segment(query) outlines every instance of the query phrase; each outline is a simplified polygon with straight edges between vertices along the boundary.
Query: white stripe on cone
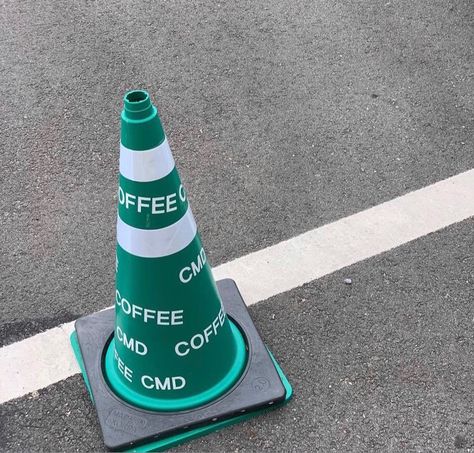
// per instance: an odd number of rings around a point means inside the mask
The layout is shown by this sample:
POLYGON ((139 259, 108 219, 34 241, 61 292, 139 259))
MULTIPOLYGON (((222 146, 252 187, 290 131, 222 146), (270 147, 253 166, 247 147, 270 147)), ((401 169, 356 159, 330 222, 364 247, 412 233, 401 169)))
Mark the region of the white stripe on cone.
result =
POLYGON ((118 216, 117 225, 117 242, 125 251, 136 256, 148 258, 157 258, 167 256, 178 252, 190 244, 196 235, 197 227, 189 205, 186 213, 175 223, 164 228, 147 230, 133 227, 125 223, 118 216))
POLYGON ((138 182, 148 182, 160 179, 168 175, 175 168, 175 164, 166 136, 164 142, 158 146, 149 150, 139 151, 132 150, 120 145, 120 173, 126 178, 138 182))

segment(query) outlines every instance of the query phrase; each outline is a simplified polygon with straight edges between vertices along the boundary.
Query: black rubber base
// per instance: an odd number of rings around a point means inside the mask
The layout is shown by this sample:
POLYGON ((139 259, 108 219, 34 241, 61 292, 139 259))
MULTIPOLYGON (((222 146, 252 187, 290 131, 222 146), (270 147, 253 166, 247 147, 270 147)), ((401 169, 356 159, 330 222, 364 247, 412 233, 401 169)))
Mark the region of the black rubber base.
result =
POLYGON ((242 376, 232 389, 218 399, 204 406, 190 410, 177 412, 154 412, 134 407, 118 398, 108 386, 102 371, 104 351, 113 334, 114 326, 114 309, 105 310, 77 320, 75 324, 78 344, 80 348, 84 376, 96 408, 106 447, 111 450, 127 450, 204 426, 215 424, 274 405, 284 402, 287 392, 278 372, 248 313, 247 308, 233 280, 227 279, 216 282, 227 314, 241 330, 246 340, 248 349, 248 363, 242 376))

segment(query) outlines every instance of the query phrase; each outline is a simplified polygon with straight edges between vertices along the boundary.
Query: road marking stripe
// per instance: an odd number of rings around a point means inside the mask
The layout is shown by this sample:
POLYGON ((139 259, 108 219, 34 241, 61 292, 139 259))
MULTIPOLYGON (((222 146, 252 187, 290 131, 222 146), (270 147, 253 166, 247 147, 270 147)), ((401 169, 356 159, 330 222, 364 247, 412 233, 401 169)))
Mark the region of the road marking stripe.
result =
POLYGON ((158 229, 152 229, 148 230, 136 228, 127 224, 118 215, 117 224, 117 242, 124 250, 133 255, 148 258, 157 258, 167 256, 178 252, 190 244, 196 235, 197 227, 190 207, 188 206, 186 213, 174 224, 158 229))
POLYGON ((157 180, 162 178, 169 174, 175 166, 174 160, 166 136, 165 140, 158 146, 149 150, 137 151, 127 148, 121 144, 120 147, 120 173, 128 179, 138 182, 148 182, 157 180))
MULTIPOLYGON (((419 190, 407 194, 382 204, 307 232, 272 246, 221 265, 214 269, 215 278, 231 277, 236 280, 244 298, 249 305, 294 288, 340 269, 391 249, 468 218, 474 215, 474 170, 470 170, 419 190)), ((0 403, 13 399, 55 383, 79 372, 69 344, 69 334, 73 328, 73 323, 68 323, 0 349, 0 369, 3 373, 0 383, 0 403)))
POLYGON ((224 264, 215 269, 216 278, 231 276, 237 283, 244 299, 249 305, 289 290, 350 265, 386 251, 450 225, 466 219, 474 215, 474 170, 471 170, 342 219, 224 264))
POLYGON ((0 349, 0 362, 3 374, 0 380, 0 403, 5 402, 43 388, 60 381, 80 372, 69 341, 69 335, 74 329, 74 323, 70 322, 4 347, 0 349))

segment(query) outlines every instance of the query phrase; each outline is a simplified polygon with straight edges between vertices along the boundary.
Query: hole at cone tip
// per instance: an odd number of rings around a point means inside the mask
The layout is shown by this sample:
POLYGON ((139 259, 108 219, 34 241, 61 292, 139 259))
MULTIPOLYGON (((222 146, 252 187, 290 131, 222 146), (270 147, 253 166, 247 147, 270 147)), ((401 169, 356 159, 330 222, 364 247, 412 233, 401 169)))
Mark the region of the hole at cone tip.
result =
POLYGON ((125 94, 124 101, 124 108, 126 112, 128 112, 130 118, 135 119, 143 119, 150 114, 150 110, 152 106, 149 94, 143 90, 134 90, 125 94))
POLYGON ((144 91, 140 90, 135 90, 137 91, 132 91, 126 94, 126 100, 131 103, 136 103, 147 100, 148 96, 148 93, 144 91))

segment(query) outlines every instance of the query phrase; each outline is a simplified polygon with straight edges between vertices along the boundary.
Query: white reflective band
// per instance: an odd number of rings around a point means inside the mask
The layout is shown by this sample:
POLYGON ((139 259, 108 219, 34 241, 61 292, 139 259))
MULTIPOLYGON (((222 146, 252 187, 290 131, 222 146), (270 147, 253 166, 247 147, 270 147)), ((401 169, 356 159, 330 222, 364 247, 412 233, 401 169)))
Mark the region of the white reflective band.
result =
POLYGON ((166 136, 164 142, 157 147, 144 151, 135 151, 120 145, 120 173, 126 178, 138 182, 148 182, 163 178, 173 170, 175 164, 166 136))
POLYGON ((124 250, 133 255, 148 258, 155 258, 167 256, 178 252, 190 244, 196 235, 197 227, 192 213, 189 206, 187 210, 181 219, 169 226, 159 229, 148 230, 136 228, 128 225, 118 217, 117 224, 117 242, 124 250))

